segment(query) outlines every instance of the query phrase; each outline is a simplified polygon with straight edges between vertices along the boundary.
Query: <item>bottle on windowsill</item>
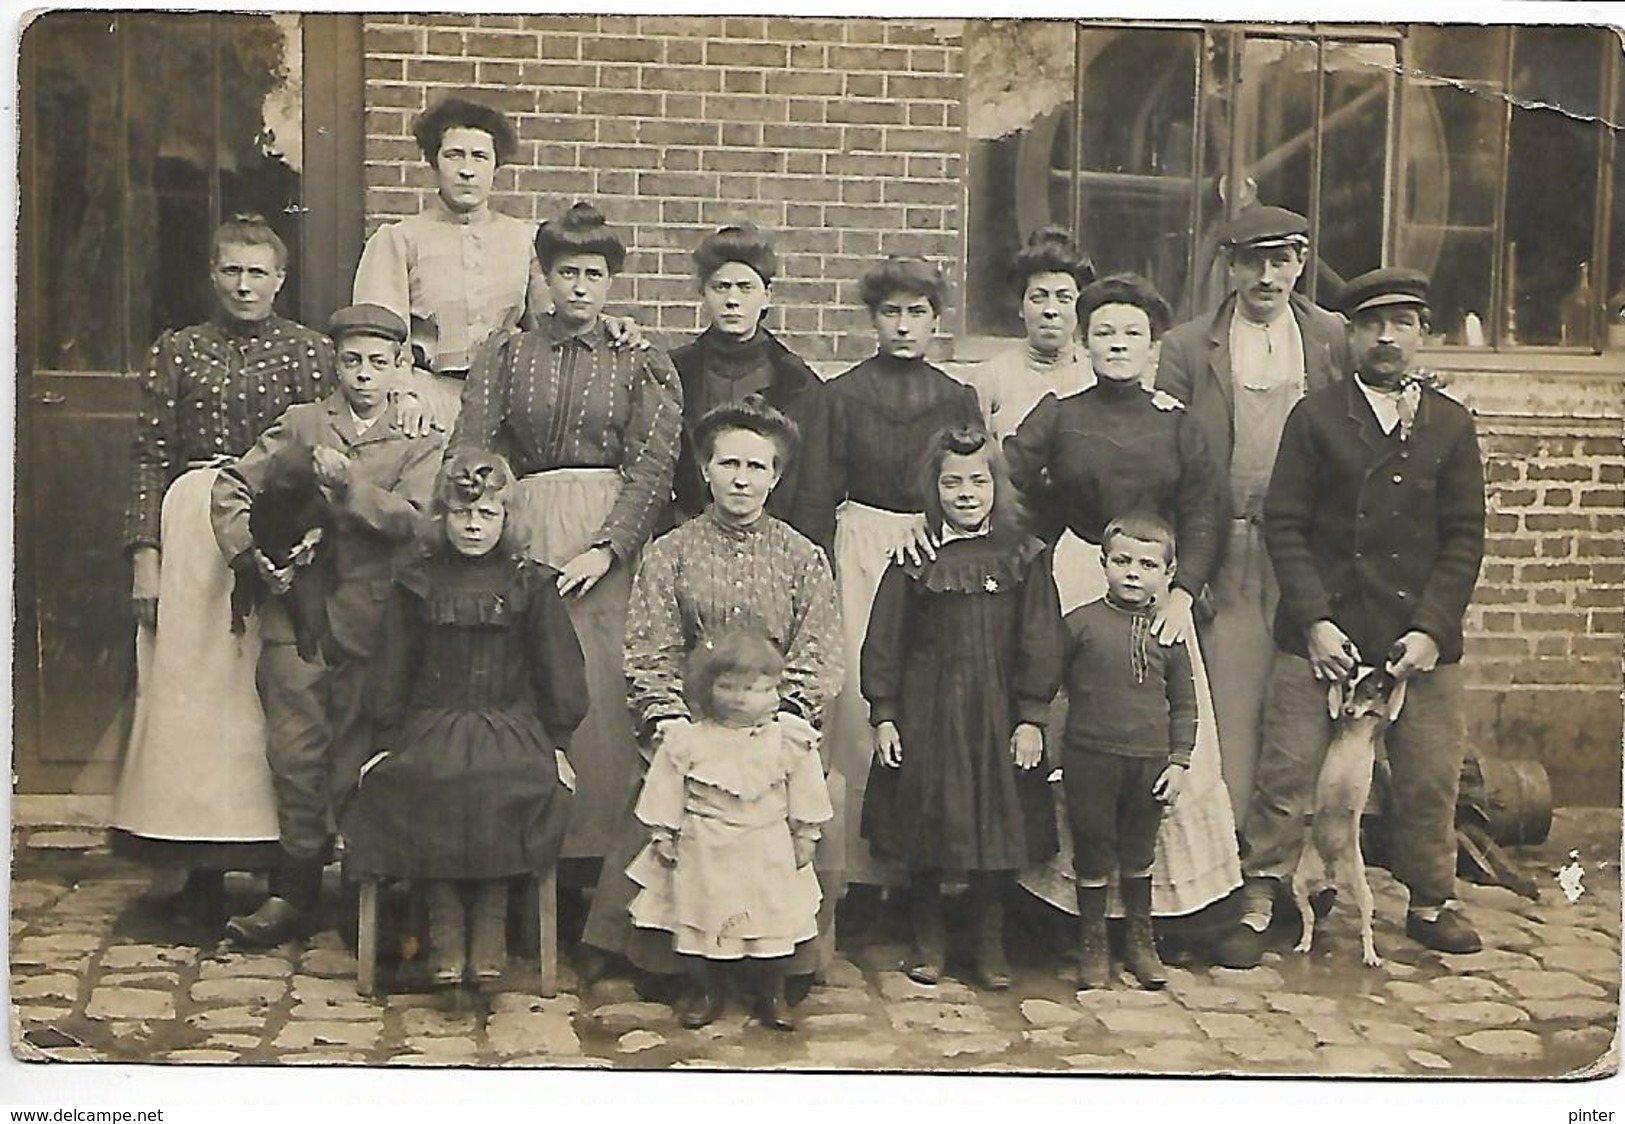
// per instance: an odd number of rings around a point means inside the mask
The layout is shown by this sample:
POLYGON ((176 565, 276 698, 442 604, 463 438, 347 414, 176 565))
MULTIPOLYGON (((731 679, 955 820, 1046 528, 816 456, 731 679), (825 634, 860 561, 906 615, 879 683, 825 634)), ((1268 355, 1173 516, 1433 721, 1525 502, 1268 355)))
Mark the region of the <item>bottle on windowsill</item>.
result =
POLYGON ((1589 261, 1582 261, 1579 266, 1578 280, 1575 286, 1563 300, 1559 312, 1559 345, 1575 347, 1590 345, 1594 298, 1591 285, 1589 261))

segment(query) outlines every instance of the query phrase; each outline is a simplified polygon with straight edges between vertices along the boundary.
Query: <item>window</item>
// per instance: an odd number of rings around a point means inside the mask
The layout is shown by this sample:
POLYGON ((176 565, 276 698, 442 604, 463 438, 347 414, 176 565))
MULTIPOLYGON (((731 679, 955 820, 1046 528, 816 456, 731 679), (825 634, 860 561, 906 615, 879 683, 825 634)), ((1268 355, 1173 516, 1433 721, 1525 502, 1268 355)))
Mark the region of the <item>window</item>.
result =
POLYGON ((1015 296, 1005 290, 1004 268, 1027 233, 1049 221, 1070 226, 1102 271, 1131 270, 1148 274, 1184 317, 1215 305, 1227 288, 1216 233, 1227 215, 1255 200, 1296 210, 1310 217, 1316 257, 1301 286, 1321 303, 1333 303, 1344 279, 1383 264, 1407 264, 1434 274, 1436 342, 1454 345, 1599 347, 1624 295, 1619 215, 1608 207, 1619 158, 1621 52, 1614 33, 1598 28, 1125 26, 994 20, 968 28, 971 203, 968 233, 967 326, 972 334, 1020 334, 1015 296))
MULTIPOLYGON (((301 196, 300 17, 291 15, 54 12, 32 23, 23 40, 23 260, 19 343, 24 360, 35 368, 68 371, 126 371, 136 367, 158 331, 204 320, 214 308, 206 265, 210 235, 221 218, 242 210, 263 213, 297 255, 301 196)), ((291 261, 279 307, 299 308, 298 263, 291 261)))

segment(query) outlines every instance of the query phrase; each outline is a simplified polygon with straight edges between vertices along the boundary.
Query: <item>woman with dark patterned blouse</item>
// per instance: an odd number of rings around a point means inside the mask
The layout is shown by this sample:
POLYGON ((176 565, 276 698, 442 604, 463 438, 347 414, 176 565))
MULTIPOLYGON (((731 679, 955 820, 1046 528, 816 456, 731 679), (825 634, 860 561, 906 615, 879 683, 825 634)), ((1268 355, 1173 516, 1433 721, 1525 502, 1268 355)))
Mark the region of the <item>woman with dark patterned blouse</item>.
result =
POLYGON ((580 781, 563 858, 601 859, 638 774, 638 759, 626 703, 622 657, 627 599, 639 553, 669 501, 680 433, 682 405, 681 386, 667 356, 659 349, 612 348, 600 313, 625 259, 625 247, 591 204, 580 203, 539 227, 535 243, 555 307, 534 330, 499 332, 482 348, 465 384, 452 450, 470 447, 505 453, 520 476, 511 509, 531 556, 555 568, 586 658, 591 709, 572 740, 571 755, 580 781))
POLYGON ((232 575, 215 542, 209 516, 211 487, 220 465, 238 457, 291 405, 316 401, 335 388, 333 346, 326 336, 278 316, 272 305, 285 280, 286 247, 259 216, 240 216, 220 226, 213 237, 211 271, 219 312, 207 322, 161 334, 151 351, 141 390, 125 536, 134 571, 132 598, 137 622, 137 696, 130 740, 115 791, 110 835, 117 851, 194 873, 190 885, 211 915, 219 913, 222 871, 274 864, 279 828, 266 756, 265 725, 254 680, 259 644, 255 618, 241 636, 230 632, 232 575))
MULTIPOLYGON (((681 681, 689 652, 712 636, 745 628, 765 635, 785 658, 779 688, 782 710, 818 727, 828 701, 841 684, 843 662, 842 631, 830 565, 822 550, 783 521, 765 512, 769 496, 780 483, 780 467, 794 459, 797 442, 795 424, 774 408, 749 400, 715 407, 695 425, 696 466, 713 500, 703 513, 657 539, 646 552, 635 581, 627 620, 625 672, 629 702, 644 743, 654 747, 670 723, 686 723, 690 716, 681 681)), ((683 969, 667 932, 634 930, 626 909, 637 889, 624 870, 648 838, 627 806, 614 853, 608 854, 582 941, 598 950, 623 955, 644 971, 675 975, 683 969)), ((808 974, 826 965, 832 955, 834 893, 826 891, 820 914, 820 937, 790 960, 789 974, 808 974)), ((826 839, 814 862, 824 882, 836 839, 826 839)), ((839 775, 832 775, 831 790, 839 788, 839 775)))

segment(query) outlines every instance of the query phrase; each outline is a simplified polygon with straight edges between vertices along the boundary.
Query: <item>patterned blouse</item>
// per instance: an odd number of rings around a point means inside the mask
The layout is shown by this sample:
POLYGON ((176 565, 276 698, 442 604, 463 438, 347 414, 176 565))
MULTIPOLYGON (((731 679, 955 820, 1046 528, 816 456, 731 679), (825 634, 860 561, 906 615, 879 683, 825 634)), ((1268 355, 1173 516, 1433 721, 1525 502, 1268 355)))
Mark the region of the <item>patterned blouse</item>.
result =
POLYGON ((646 542, 669 500, 682 423, 682 386, 666 353, 658 349, 611 348, 601 321, 583 335, 572 335, 550 314, 537 330, 500 332, 482 348, 467 378, 451 448, 497 449, 506 453, 520 476, 566 467, 609 467, 618 469, 624 483, 610 513, 591 546, 607 546, 624 563, 646 542))
POLYGON ((241 456, 290 405, 318 401, 336 386, 334 349, 328 337, 274 314, 262 321, 240 322, 222 316, 188 328, 164 332, 153 345, 141 383, 130 497, 126 510, 125 541, 127 548, 159 546, 161 506, 166 490, 191 464, 241 456))
POLYGON ((534 250, 535 225, 486 208, 465 215, 449 210, 437 194, 427 211, 381 228, 368 240, 358 265, 353 288, 354 302, 379 304, 394 311, 410 324, 413 347, 434 371, 467 371, 480 345, 494 332, 519 326, 527 309, 536 316, 549 307, 545 276, 534 250))
POLYGON ((709 636, 731 628, 751 628, 764 632, 786 658, 780 689, 785 708, 816 724, 826 701, 839 689, 844 671, 840 617, 830 565, 822 550, 782 521, 765 515, 748 529, 726 527, 709 511, 657 539, 646 551, 634 582, 628 611, 625 659, 630 705, 646 731, 660 719, 690 715, 682 694, 682 678, 688 654, 709 636))

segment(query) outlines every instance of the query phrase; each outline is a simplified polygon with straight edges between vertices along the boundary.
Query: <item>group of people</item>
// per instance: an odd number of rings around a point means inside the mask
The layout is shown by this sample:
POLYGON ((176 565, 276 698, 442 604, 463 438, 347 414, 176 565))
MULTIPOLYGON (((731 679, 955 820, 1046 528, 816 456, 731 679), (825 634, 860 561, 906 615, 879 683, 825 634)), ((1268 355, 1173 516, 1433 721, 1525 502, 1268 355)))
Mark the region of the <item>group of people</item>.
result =
POLYGON ((225 222, 212 243, 216 316, 157 340, 143 384, 127 530, 138 624, 137 710, 113 808, 116 847, 190 876, 181 894, 220 914, 223 870, 270 869, 270 895, 253 912, 221 920, 234 941, 269 946, 308 932, 336 834, 352 876, 405 878, 423 887, 431 980, 449 986, 502 974, 508 880, 552 867, 588 904, 579 965, 589 980, 619 956, 647 972, 692 977, 684 1024, 711 1022, 731 989, 749 995, 764 1026, 791 1028, 785 981, 814 976, 834 955, 835 905, 851 885, 901 887, 913 936, 908 974, 935 984, 949 964, 944 884, 968 884, 975 980, 1008 989, 1004 907, 1019 886, 1078 919, 1068 939, 1081 987, 1112 982, 1108 915, 1123 916, 1122 963, 1145 988, 1166 982, 1158 945, 1244 968, 1263 955, 1275 901, 1295 867, 1330 726, 1325 692, 1363 665, 1381 667, 1410 688, 1389 737, 1391 865, 1410 893, 1406 933, 1436 950, 1472 952, 1480 942, 1452 904, 1454 793, 1462 755, 1461 623, 1483 551, 1484 488, 1472 418, 1416 367, 1428 320, 1426 277, 1387 268, 1348 281, 1338 317, 1294 292, 1311 252, 1303 216, 1255 205, 1232 220, 1223 237, 1232 293, 1214 313, 1177 327, 1152 283, 1131 273, 1101 277, 1064 230, 1036 231, 1008 273, 1027 331, 1024 343, 962 382, 926 358, 948 295, 942 271, 920 258, 882 259, 860 279, 877 353, 826 383, 764 326, 779 263, 768 238, 743 222, 709 233, 692 253, 707 330, 669 356, 604 309, 628 251, 595 207, 581 202, 535 228, 489 209, 494 171, 517 147, 511 123, 493 108, 450 98, 420 115, 414 132, 439 184, 430 210, 379 230, 366 245, 349 305, 320 334, 275 314, 287 250, 262 219, 225 222), (259 532, 301 479, 320 500, 315 528, 279 556, 259 532), (256 610, 233 627, 234 589, 258 590, 256 610))

